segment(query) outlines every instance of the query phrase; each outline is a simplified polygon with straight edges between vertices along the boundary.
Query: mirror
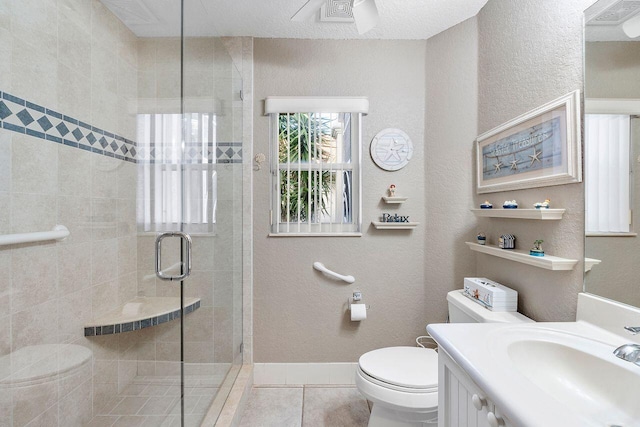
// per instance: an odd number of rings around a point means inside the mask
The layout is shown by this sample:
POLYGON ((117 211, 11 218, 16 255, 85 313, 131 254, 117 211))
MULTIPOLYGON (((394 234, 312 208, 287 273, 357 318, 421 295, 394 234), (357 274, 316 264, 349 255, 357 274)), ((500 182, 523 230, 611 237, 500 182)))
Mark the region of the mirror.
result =
POLYGON ((640 308, 640 216, 640 77, 640 12, 639 2, 612 0, 599 0, 585 12, 585 168, 584 172, 586 205, 585 270, 585 291, 640 308))

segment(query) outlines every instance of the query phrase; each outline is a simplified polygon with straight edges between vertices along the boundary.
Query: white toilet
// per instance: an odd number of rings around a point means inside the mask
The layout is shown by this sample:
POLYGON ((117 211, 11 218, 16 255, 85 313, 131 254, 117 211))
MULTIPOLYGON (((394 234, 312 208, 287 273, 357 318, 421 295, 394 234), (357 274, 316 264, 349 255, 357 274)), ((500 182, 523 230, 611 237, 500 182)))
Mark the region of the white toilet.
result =
MULTIPOLYGON (((434 350, 415 347, 390 347, 370 351, 360 357, 356 378, 356 384, 359 390, 373 404, 368 427, 378 427, 433 426, 437 424, 438 394, 438 363, 437 354, 434 350)), ((497 312, 491 311, 465 297, 462 290, 448 292, 447 297, 450 323, 523 322, 534 322, 518 312, 497 312)))

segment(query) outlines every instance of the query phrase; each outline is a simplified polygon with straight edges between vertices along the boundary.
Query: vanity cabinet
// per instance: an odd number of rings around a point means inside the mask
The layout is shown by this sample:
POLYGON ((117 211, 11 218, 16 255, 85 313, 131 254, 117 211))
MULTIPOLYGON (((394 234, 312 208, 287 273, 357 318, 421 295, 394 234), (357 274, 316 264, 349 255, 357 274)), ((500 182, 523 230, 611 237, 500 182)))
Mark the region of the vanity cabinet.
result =
POLYGON ((481 390, 465 372, 441 347, 438 354, 439 363, 439 392, 438 427, 515 427, 487 397, 485 393, 481 390))

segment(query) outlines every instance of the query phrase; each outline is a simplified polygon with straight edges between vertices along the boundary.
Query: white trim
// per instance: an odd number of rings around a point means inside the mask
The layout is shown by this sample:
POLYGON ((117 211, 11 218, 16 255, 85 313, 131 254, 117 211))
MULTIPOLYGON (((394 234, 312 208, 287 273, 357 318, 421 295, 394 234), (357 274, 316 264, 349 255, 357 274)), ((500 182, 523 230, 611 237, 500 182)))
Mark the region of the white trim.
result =
POLYGON ((283 113, 304 113, 311 112, 334 113, 355 113, 368 114, 369 108, 369 101, 367 97, 317 97, 293 96, 289 97, 279 96, 270 96, 265 99, 265 104, 264 115, 283 113))
POLYGON ((254 385, 327 385, 331 384, 336 385, 354 385, 356 372, 358 363, 254 363, 254 385))
POLYGON ((312 233, 314 232, 306 233, 288 233, 282 232, 284 233, 269 233, 268 237, 362 237, 362 232, 355 232, 333 233, 312 233))
POLYGON ((640 99, 603 98, 592 98, 585 100, 585 114, 616 114, 633 115, 640 114, 640 99))
POLYGON ((637 237, 637 233, 633 232, 618 232, 620 233, 612 232, 586 232, 585 235, 587 237, 637 237))

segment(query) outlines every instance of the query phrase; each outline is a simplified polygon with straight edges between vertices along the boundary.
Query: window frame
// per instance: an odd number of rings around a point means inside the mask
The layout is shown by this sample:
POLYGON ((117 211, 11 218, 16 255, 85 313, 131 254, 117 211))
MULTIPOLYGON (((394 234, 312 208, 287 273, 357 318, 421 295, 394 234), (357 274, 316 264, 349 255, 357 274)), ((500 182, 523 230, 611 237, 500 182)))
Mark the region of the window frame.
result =
POLYGON ((368 100, 364 98, 356 98, 268 97, 265 103, 265 114, 269 115, 270 128, 269 133, 270 173, 270 237, 362 237, 362 159, 363 155, 362 138, 362 116, 368 112, 368 100), (280 222, 281 199, 280 174, 282 170, 293 170, 283 168, 286 164, 295 165, 294 171, 333 170, 337 173, 341 171, 351 171, 351 222, 344 223, 331 222, 330 224, 314 223, 310 221, 280 222), (303 163, 279 163, 279 115, 295 113, 313 114, 350 113, 350 125, 346 128, 350 130, 351 146, 351 163, 349 167, 323 169, 324 165, 346 165, 339 163, 322 163, 320 167, 304 164, 306 169, 297 168, 303 163))

